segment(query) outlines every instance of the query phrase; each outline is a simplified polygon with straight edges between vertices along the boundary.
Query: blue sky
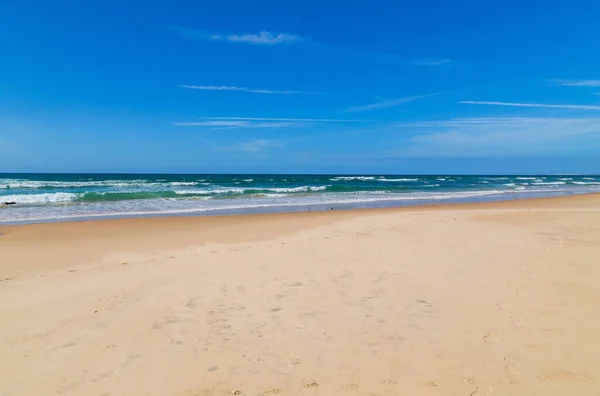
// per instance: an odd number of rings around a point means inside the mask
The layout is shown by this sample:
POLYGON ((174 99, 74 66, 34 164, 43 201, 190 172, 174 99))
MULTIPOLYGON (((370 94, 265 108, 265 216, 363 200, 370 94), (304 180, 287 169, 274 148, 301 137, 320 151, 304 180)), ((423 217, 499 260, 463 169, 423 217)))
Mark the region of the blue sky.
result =
POLYGON ((600 173, 600 4, 596 1, 388 1, 239 1, 217 2, 189 1, 20 1, 3 3, 0 12, 0 172, 176 172, 441 173, 600 173))

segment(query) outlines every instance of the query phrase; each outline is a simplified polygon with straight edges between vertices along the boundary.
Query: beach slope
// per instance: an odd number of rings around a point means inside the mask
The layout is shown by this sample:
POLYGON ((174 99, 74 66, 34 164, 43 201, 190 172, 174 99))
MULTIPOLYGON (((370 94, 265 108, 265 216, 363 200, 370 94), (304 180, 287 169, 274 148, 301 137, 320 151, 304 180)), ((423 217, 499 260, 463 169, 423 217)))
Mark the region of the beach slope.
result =
POLYGON ((0 227, 0 395, 142 395, 155 396, 230 395, 587 395, 600 393, 600 194, 557 198, 378 210, 213 217, 157 218, 0 227))

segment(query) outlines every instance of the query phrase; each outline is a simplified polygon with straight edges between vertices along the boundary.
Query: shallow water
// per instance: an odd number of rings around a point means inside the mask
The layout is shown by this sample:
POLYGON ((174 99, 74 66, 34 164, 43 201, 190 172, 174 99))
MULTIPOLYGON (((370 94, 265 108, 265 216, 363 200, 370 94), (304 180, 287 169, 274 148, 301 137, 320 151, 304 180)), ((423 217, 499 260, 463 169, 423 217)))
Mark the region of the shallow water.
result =
POLYGON ((0 224, 77 220, 100 218, 181 215, 195 215, 293 211, 399 206, 439 202, 496 200, 573 194, 600 191, 600 176, 578 175, 483 175, 479 176, 435 175, 420 176, 416 175, 214 175, 84 174, 0 174, 0 202, 16 201, 16 206, 0 210, 0 224))

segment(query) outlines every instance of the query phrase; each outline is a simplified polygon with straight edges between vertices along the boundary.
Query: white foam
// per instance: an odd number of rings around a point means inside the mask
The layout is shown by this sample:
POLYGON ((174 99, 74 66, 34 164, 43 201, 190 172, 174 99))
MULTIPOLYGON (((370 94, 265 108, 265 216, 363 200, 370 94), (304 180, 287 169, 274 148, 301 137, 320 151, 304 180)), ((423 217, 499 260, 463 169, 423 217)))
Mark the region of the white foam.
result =
POLYGON ((380 178, 382 179, 377 179, 378 181, 385 182, 402 182, 415 181, 419 181, 419 179, 417 178, 402 178, 394 179, 380 178))
POLYGON ((565 185, 566 183, 567 182, 560 181, 558 182, 534 182, 531 184, 536 185, 565 185))
POLYGON ((170 182, 172 183, 168 183, 172 186, 193 186, 199 184, 196 182, 170 182))
POLYGON ((0 189, 29 189, 52 188, 75 188, 98 187, 148 187, 171 186, 193 186, 199 184, 196 182, 151 182, 143 179, 125 180, 111 180, 89 181, 68 181, 70 182, 58 181, 28 180, 19 179, 0 179, 0 189))
POLYGON ((329 180, 334 181, 342 181, 361 180, 359 181, 375 180, 376 178, 377 177, 370 176, 342 176, 338 177, 335 177, 329 180))
POLYGON ((242 194, 257 191, 263 192, 284 193, 312 192, 323 191, 329 187, 328 184, 323 186, 310 186, 288 187, 258 187, 260 186, 252 187, 224 187, 218 186, 209 189, 187 190, 180 190, 174 192, 180 195, 203 194, 242 194))
POLYGON ((34 194, 12 195, 8 195, 0 196, 0 201, 5 202, 15 202, 18 204, 26 204, 30 205, 35 204, 53 204, 70 202, 74 201, 80 197, 76 194, 59 192, 57 193, 34 194))

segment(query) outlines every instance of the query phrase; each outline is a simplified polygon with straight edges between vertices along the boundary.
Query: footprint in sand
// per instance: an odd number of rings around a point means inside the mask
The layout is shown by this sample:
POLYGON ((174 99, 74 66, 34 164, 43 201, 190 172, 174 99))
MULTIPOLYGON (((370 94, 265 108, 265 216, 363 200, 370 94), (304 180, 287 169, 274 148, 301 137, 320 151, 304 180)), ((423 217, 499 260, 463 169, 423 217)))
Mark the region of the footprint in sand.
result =
POLYGON ((519 289, 515 292, 521 297, 526 297, 528 296, 528 292, 524 290, 519 289))
POLYGON ((507 303, 503 302, 500 302, 496 304, 499 309, 507 309, 509 307, 507 303))
POLYGON ((262 394, 265 396, 269 395, 276 394, 280 393, 282 390, 278 388, 273 388, 271 389, 265 390, 262 394))
POLYGON ((518 268, 522 271, 527 272, 529 269, 530 268, 526 265, 519 265, 518 268))
POLYGON ((344 388, 349 389, 356 389, 360 386, 358 384, 354 383, 351 383, 343 385, 344 388))
POLYGON ((572 381, 577 382, 592 381, 593 377, 585 374, 575 373, 564 370, 555 370, 551 371, 548 371, 538 378, 541 380, 548 381, 572 381))
POLYGON ((386 380, 382 381, 382 384, 393 385, 398 384, 398 381, 391 379, 386 380))
POLYGON ((320 386, 320 384, 316 382, 312 381, 314 382, 305 383, 304 386, 306 388, 316 388, 320 386))
POLYGON ((483 340, 488 344, 494 344, 498 342, 500 335, 496 332, 492 331, 494 332, 487 333, 487 334, 483 336, 483 340))
POLYGON ((522 372, 521 368, 515 363, 505 358, 504 359, 504 370, 513 375, 520 375, 522 372))
POLYGON ((518 317, 511 317, 511 323, 515 326, 519 328, 523 328, 525 326, 525 322, 522 318, 518 317))
POLYGON ((468 395, 473 396, 481 396, 488 395, 492 394, 494 388, 490 385, 483 386, 477 385, 475 389, 468 395))

